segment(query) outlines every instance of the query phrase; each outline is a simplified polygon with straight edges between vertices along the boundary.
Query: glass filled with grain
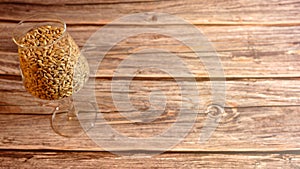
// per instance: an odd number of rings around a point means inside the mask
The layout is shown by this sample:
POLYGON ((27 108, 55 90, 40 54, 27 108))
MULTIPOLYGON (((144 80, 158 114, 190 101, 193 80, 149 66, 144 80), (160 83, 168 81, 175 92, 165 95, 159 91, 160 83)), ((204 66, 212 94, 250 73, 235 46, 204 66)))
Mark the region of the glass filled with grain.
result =
POLYGON ((79 48, 73 39, 67 31, 66 23, 59 17, 52 15, 37 15, 28 18, 20 22, 13 31, 13 40, 18 47, 18 51, 21 73, 25 89, 32 95, 40 99, 49 100, 50 105, 55 105, 54 108, 52 118, 52 127, 55 132, 63 136, 73 136, 82 133, 82 129, 77 118, 78 113, 74 108, 71 96, 80 90, 88 79, 89 72, 89 68, 87 60, 81 53, 79 48))

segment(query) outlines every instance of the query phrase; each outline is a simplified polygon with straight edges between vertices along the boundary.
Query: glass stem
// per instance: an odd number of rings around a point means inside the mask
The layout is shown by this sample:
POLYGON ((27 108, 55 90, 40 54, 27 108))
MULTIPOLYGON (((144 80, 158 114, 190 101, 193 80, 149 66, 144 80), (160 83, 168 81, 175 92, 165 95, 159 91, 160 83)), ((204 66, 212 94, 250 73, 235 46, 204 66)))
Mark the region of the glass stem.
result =
POLYGON ((78 114, 73 103, 73 101, 71 97, 70 97, 57 101, 59 103, 53 113, 51 123, 53 130, 58 134, 62 136, 68 137, 72 137, 80 135, 83 131, 83 130, 78 119, 77 114, 78 114))

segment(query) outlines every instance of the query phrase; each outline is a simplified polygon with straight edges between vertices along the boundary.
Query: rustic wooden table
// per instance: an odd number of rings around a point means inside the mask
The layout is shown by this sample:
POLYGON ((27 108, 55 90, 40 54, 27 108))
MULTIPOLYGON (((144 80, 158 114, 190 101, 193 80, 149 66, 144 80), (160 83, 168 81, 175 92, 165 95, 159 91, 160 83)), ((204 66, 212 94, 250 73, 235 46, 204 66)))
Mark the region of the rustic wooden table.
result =
MULTIPOLYGON (((300 63, 300 0, 295 0, 198 0, 181 1, 177 0, 168 1, 144 0, 109 0, 105 1, 89 0, 80 0, 76 1, 66 0, 39 1, 35 0, 0 0, 0 119, 0 168, 158 168, 162 167, 171 168, 300 168, 300 118, 299 114, 300 96, 300 63), (12 30, 20 20, 33 14, 45 13, 55 14, 65 19, 70 33, 81 48, 90 36, 104 25, 127 14, 150 11, 164 12, 181 17, 198 27, 213 44, 220 57, 226 77, 226 112, 220 124, 206 144, 198 144, 199 135, 206 115, 199 115, 193 128, 183 141, 165 153, 151 157, 134 158, 117 156, 105 151, 85 135, 79 137, 67 138, 58 135, 50 128, 51 108, 40 106, 45 102, 32 97, 22 86, 16 45, 12 43, 11 36, 12 30)), ((201 99, 209 103, 210 92, 208 75, 203 66, 195 60, 182 44, 164 36, 148 34, 131 37, 121 42, 108 53, 103 61, 102 69, 97 75, 97 97, 100 109, 111 122, 114 128, 125 135, 135 137, 145 137, 158 134, 173 123, 175 119, 178 93, 169 92, 170 103, 167 107, 162 118, 148 124, 136 124, 121 118, 113 103, 109 90, 112 74, 117 65, 129 54, 139 50, 141 46, 158 46, 178 53, 190 66, 192 73, 196 75, 201 99)), ((134 79, 132 86, 138 91, 132 97, 133 104, 139 109, 143 109, 149 102, 138 96, 147 95, 152 88, 159 88, 163 91, 175 91, 179 90, 175 82, 162 72, 141 71, 138 78, 134 79)), ((204 111, 201 107, 199 112, 204 111)))

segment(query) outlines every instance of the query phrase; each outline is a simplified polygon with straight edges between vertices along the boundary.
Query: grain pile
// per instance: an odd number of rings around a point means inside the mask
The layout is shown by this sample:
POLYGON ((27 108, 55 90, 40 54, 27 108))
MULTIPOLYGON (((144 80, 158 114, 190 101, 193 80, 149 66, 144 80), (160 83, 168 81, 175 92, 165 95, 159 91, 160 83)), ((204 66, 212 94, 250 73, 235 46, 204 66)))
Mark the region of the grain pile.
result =
POLYGON ((70 35, 63 28, 49 25, 45 25, 33 29, 27 32, 19 41, 20 46, 18 51, 20 59, 20 67, 22 71, 24 85, 27 91, 39 98, 49 100, 55 100, 70 96, 81 88, 88 77, 89 70, 87 62, 84 56, 81 55, 78 47, 70 35))

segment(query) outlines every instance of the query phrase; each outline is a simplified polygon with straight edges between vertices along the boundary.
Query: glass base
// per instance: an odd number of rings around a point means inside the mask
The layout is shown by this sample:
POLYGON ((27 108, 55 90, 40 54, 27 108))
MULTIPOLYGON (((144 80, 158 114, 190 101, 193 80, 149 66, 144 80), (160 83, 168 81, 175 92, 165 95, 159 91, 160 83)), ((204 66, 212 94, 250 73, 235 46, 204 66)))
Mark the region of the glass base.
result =
POLYGON ((51 121, 51 125, 54 131, 58 134, 65 137, 72 137, 79 136, 84 133, 83 129, 81 126, 79 121, 77 117, 77 114, 68 112, 69 111, 59 111, 59 110, 58 106, 54 113, 53 111, 53 113, 51 121))

